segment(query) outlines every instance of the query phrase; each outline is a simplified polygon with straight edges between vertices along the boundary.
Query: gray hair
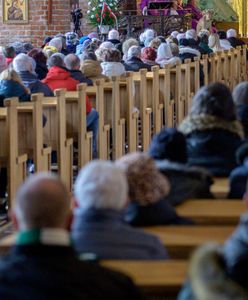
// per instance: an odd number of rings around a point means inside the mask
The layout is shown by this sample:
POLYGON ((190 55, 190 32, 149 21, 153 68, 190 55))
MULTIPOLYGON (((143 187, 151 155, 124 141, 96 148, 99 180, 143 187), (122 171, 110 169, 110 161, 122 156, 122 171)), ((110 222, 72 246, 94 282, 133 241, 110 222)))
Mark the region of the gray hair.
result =
POLYGON ((133 57, 140 57, 141 53, 141 48, 138 46, 133 46, 129 48, 127 55, 127 59, 129 59, 133 57))
POLYGON ((86 210, 91 208, 102 209, 107 209, 122 210, 127 202, 128 196, 128 189, 127 180, 125 175, 123 171, 116 166, 112 162, 108 161, 95 160, 87 164, 80 172, 76 180, 75 185, 75 195, 79 205, 80 209, 86 210))
POLYGON ((25 230, 47 228, 65 228, 70 212, 70 200, 65 185, 55 176, 49 173, 39 173, 29 177, 22 186, 18 189, 15 203, 14 212, 17 219, 20 230, 25 230))
POLYGON ((68 70, 72 70, 79 69, 80 65, 80 60, 77 55, 70 53, 72 54, 69 54, 65 57, 64 62, 66 66, 66 67, 68 70))
POLYGON ((33 59, 26 54, 21 53, 16 56, 13 61, 13 67, 15 71, 19 73, 19 72, 26 71, 33 72, 33 68, 34 70, 36 66, 36 63, 32 62, 33 59))
POLYGON ((61 67, 65 67, 64 59, 64 55, 60 53, 56 53, 54 54, 50 57, 48 58, 47 63, 47 67, 50 68, 54 66, 61 67))
POLYGON ((49 46, 51 46, 55 47, 58 51, 59 53, 62 49, 62 45, 63 47, 62 40, 60 37, 56 37, 54 38, 49 42, 49 46))

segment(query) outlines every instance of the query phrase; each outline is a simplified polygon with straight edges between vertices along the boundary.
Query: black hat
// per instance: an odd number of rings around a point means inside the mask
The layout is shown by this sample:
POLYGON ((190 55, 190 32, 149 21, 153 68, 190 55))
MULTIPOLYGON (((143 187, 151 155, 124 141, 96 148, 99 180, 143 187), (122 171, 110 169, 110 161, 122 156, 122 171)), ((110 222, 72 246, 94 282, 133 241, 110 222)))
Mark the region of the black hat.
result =
POLYGON ((159 134, 155 135, 152 141, 149 149, 148 154, 155 159, 161 160, 163 159, 167 159, 174 162, 185 163, 186 163, 188 158, 187 153, 186 139, 185 136, 174 128, 167 128, 162 130, 159 134))

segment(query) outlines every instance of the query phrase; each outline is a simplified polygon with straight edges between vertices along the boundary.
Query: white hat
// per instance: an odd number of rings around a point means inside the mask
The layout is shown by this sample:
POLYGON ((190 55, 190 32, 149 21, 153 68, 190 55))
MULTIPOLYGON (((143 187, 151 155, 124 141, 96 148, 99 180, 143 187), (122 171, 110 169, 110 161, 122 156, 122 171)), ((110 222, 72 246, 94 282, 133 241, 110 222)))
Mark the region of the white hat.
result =
POLYGON ((188 30, 186 32, 186 39, 196 39, 196 30, 192 29, 188 30))
POLYGON ((108 35, 108 39, 111 40, 119 40, 119 32, 117 30, 113 29, 109 31, 108 35))
POLYGON ((227 36, 227 38, 237 37, 237 31, 234 29, 229 29, 226 34, 227 36))

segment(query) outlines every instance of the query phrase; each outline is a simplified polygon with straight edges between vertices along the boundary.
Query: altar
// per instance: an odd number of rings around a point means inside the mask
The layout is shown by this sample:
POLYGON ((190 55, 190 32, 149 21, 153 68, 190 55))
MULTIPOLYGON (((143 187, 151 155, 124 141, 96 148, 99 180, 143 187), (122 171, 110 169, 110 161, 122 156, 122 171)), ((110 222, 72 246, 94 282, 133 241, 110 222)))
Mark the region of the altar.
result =
POLYGON ((171 15, 170 10, 173 4, 174 0, 150 0, 147 7, 147 15, 142 15, 140 10, 135 11, 133 10, 123 10, 123 16, 120 21, 119 30, 125 35, 129 37, 133 37, 137 38, 144 29, 149 27, 155 30, 158 35, 166 36, 175 31, 181 32, 185 31, 191 27, 191 17, 186 9, 178 9, 176 14, 171 15))

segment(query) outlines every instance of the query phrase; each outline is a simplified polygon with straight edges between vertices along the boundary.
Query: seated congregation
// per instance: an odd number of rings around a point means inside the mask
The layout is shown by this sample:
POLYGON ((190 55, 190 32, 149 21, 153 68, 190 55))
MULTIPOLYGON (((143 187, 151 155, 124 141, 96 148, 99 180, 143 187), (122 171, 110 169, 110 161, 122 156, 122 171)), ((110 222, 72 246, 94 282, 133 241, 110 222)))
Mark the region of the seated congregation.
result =
MULTIPOLYGON (((243 198, 248 208, 247 182, 248 178, 248 81, 240 83, 231 91, 225 83, 215 82, 204 86, 204 68, 199 64, 199 80, 201 87, 194 95, 188 114, 177 128, 166 127, 153 136, 147 151, 128 153, 114 161, 99 160, 99 112, 86 94, 86 127, 92 134, 93 160, 87 164, 76 174, 72 194, 56 175, 51 173, 28 174, 28 179, 18 188, 13 207, 7 212, 15 228, 15 242, 8 254, 0 258, 0 299, 7 299, 47 299, 149 299, 145 287, 135 285, 137 279, 102 266, 103 261, 117 260, 124 261, 170 261, 171 257, 165 243, 145 229, 152 226, 185 226, 194 228, 198 225, 194 220, 177 212, 177 208, 192 199, 216 201, 211 186, 217 177, 229 178, 229 200, 238 202, 243 198)), ((94 88, 100 78, 109 83, 114 76, 123 78, 130 72, 137 72, 143 69, 150 71, 154 65, 162 69, 216 52, 233 49, 244 44, 234 29, 212 33, 202 29, 198 35, 193 28, 184 33, 173 32, 168 37, 158 36, 154 30, 146 29, 138 39, 132 38, 122 41, 118 31, 113 29, 109 33, 107 41, 101 41, 95 31, 79 39, 76 33, 71 32, 46 38, 41 48, 35 48, 32 44, 18 42, 0 49, 0 107, 4 107, 4 100, 17 96, 20 102, 30 102, 33 93, 41 93, 47 97, 52 97, 56 89, 65 89, 69 92, 77 91, 78 84, 83 83, 94 88)), ((198 249, 191 259, 188 276, 178 296, 179 300, 248 299, 247 265, 248 257, 247 214, 241 216, 237 230, 221 245, 210 244, 198 249)), ((9 171, 6 167, 0 167, 0 217, 5 218, 8 204, 7 190, 9 171)), ((43 113, 42 125, 45 129, 47 119, 43 113)))

